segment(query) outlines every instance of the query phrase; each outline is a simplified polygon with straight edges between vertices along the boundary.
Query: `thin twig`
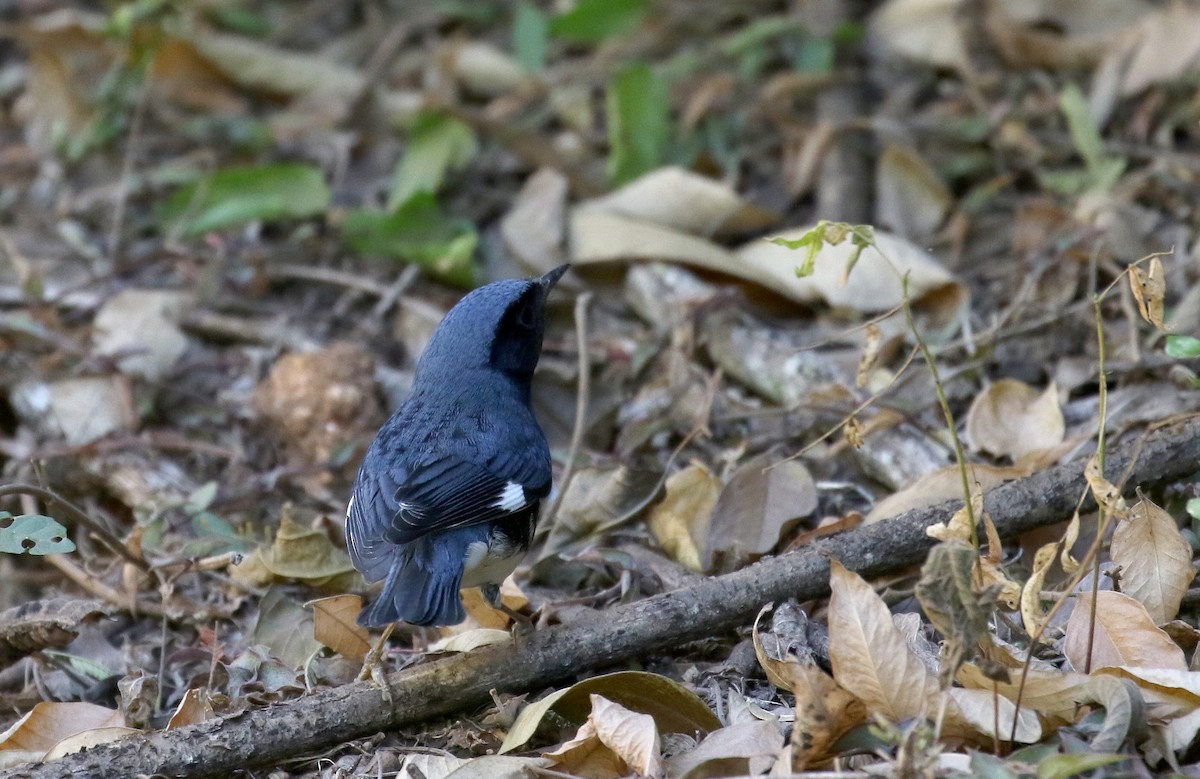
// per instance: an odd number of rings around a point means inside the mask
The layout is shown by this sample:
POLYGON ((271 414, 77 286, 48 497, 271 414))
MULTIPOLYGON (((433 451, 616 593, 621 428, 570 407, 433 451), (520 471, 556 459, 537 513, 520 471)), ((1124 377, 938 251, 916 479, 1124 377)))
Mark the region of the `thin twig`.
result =
POLYGON ((121 244, 121 236, 133 172, 135 151, 141 138, 149 92, 153 77, 153 72, 148 62, 142 66, 142 80, 138 92, 131 120, 120 176, 117 183, 113 216, 109 234, 109 261, 111 267, 116 268, 121 244))
POLYGON ((17 483, 8 485, 0 485, 0 497, 11 495, 30 495, 44 501, 54 502, 63 508, 72 521, 86 527, 113 551, 143 571, 149 572, 152 568, 148 562, 131 551, 105 528, 79 507, 50 489, 23 483, 17 483))
POLYGON ((544 525, 552 529, 560 507, 575 472, 575 465, 585 434, 590 391, 590 361, 588 347, 588 333, 587 308, 592 298, 592 292, 583 292, 577 297, 574 312, 578 353, 578 369, 579 373, 575 417, 572 435, 558 494, 546 514, 544 525))

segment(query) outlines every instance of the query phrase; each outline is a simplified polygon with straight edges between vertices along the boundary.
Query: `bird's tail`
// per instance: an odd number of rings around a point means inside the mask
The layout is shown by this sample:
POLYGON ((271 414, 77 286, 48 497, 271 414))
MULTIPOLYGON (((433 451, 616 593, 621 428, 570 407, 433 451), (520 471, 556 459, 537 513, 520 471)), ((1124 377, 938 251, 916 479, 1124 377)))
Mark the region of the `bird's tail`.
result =
POLYGON ((463 572, 461 560, 440 559, 425 538, 406 544, 393 560, 380 595, 372 604, 361 612, 357 620, 359 626, 378 627, 399 621, 425 626, 458 624, 466 619, 459 591, 463 572))

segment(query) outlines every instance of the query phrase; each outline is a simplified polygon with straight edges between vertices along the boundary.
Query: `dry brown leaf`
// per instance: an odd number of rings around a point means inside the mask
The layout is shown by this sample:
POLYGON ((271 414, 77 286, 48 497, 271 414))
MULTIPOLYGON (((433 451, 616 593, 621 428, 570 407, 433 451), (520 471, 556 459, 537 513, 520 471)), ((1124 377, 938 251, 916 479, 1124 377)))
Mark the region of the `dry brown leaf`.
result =
POLYGON ((518 193, 512 207, 500 222, 500 233, 509 249, 530 272, 542 274, 565 262, 564 244, 568 182, 565 176, 552 168, 542 168, 528 178, 518 193))
POLYGON ((1171 2, 1148 14, 1115 46, 1110 48, 1100 68, 1095 91, 1109 93, 1104 102, 1138 93, 1153 84, 1174 82, 1195 71, 1200 63, 1200 38, 1194 33, 1200 23, 1200 9, 1188 3, 1171 2))
POLYGON ((834 560, 831 564, 831 594, 828 617, 830 640, 830 658, 836 681, 865 704, 868 710, 896 721, 932 714, 940 693, 936 677, 908 647, 904 636, 897 628, 887 607, 866 581, 834 560))
MULTIPOLYGON (((441 635, 447 636, 477 628, 488 628, 502 630, 507 630, 513 621, 512 617, 502 610, 493 607, 484 596, 479 587, 465 588, 460 593, 467 619, 458 625, 441 627, 441 635)), ((501 584, 500 589, 501 603, 513 612, 520 612, 529 606, 529 599, 510 574, 501 584)))
MULTIPOLYGON (((869 524, 917 509, 937 505, 946 501, 963 499, 962 479, 957 465, 945 467, 925 475, 904 489, 889 496, 878 503, 867 516, 865 522, 869 524)), ((968 464, 969 479, 972 489, 986 492, 1007 481, 1028 476, 1032 471, 1023 465, 1005 466, 995 466, 984 464, 968 464)))
POLYGON ((214 710, 210 700, 208 690, 203 688, 192 688, 187 691, 167 724, 166 730, 169 730, 194 724, 210 719, 214 716, 214 710))
POLYGON ((108 299, 96 314, 93 324, 93 342, 97 354, 118 356, 117 365, 123 372, 135 374, 153 380, 161 379, 169 372, 187 348, 188 340, 178 326, 191 298, 186 293, 167 290, 126 289, 108 299))
POLYGON ((286 505, 281 516, 279 531, 270 547, 256 549, 253 555, 241 564, 231 569, 234 577, 262 585, 277 580, 299 580, 328 591, 343 592, 351 588, 358 576, 346 552, 333 544, 326 532, 303 525, 286 505))
POLYGON ((82 445, 119 431, 131 431, 137 427, 139 420, 133 401, 131 384, 128 376, 119 374, 107 376, 93 376, 65 379, 49 383, 33 380, 22 382, 13 387, 10 394, 10 402, 20 418, 50 436, 62 436, 71 445, 82 445))
POLYGON ((98 729, 125 728, 124 719, 119 711, 84 702, 40 702, 0 735, 0 757, 8 750, 35 756, 31 759, 40 759, 58 743, 74 735, 98 729))
POLYGON ((522 746, 531 739, 548 712, 554 711, 557 716, 573 722, 584 722, 589 710, 589 695, 599 694, 628 708, 651 716, 656 722, 658 731, 665 733, 708 733, 720 728, 721 723, 702 700, 680 684, 662 676, 645 672, 625 671, 588 678, 569 687, 554 691, 522 709, 499 749, 501 754, 522 746))
POLYGON ((1035 636, 1039 635, 1045 616, 1041 606, 1041 592, 1048 570, 1053 563, 1058 551, 1058 543, 1050 543, 1039 548, 1035 555, 1032 571, 1021 592, 1020 601, 1022 620, 1028 635, 1035 636))
POLYGON ((65 756, 124 738, 131 735, 142 733, 143 731, 133 728, 121 726, 110 726, 90 729, 68 736, 57 743, 46 752, 42 760, 47 761, 54 760, 65 756))
POLYGON ((792 771, 799 771, 828 757, 834 745, 844 734, 868 721, 867 707, 861 701, 816 666, 801 666, 793 676, 792 689, 796 699, 795 716, 791 741, 792 771))
POLYGON ((429 652, 464 653, 481 647, 510 642, 514 639, 509 631, 490 628, 475 628, 448 636, 437 641, 429 646, 429 652))
POLYGON ((1120 518, 1127 516, 1128 508, 1120 490, 1106 478, 1101 469, 1099 455, 1095 453, 1089 460, 1085 467, 1084 475, 1096 501, 1101 507, 1111 515, 1120 518))
POLYGON ((994 737, 1006 741, 1011 739, 1019 743, 1034 743, 1042 738, 1042 728, 1036 712, 1026 704, 1018 711, 1014 703, 989 690, 971 689, 955 687, 944 691, 951 704, 947 709, 945 724, 947 733, 980 734, 990 739, 994 737), (1016 725, 1014 734, 1014 720, 1016 725))
MULTIPOLYGON (((1111 591, 1094 592, 1096 600, 1094 634, 1090 669, 1114 666, 1133 666, 1183 671, 1188 669, 1182 650, 1152 620, 1145 607, 1138 601, 1124 594, 1111 591)), ((1080 595, 1067 623, 1062 651, 1075 669, 1081 671, 1088 667, 1087 659, 1089 624, 1091 620, 1091 592, 1080 595)))
POLYGON ((732 570, 751 562, 775 548, 790 522, 814 512, 817 505, 816 485, 806 467, 797 460, 779 461, 768 454, 747 461, 739 467, 722 490, 714 508, 704 545, 704 570, 732 570))
POLYGON ((732 225, 744 230, 746 222, 762 227, 770 226, 761 214, 753 218, 758 211, 748 204, 733 190, 723 183, 679 167, 670 166, 653 170, 610 194, 582 203, 579 207, 634 219, 691 235, 709 237, 732 225))
MULTIPOLYGON (((832 306, 867 312, 882 311, 897 307, 903 298, 901 277, 908 273, 910 294, 917 306, 927 294, 932 298, 952 287, 962 293, 962 285, 928 253, 900 237, 875 230, 877 248, 864 249, 847 283, 842 285, 842 273, 854 250, 848 241, 836 246, 825 246, 818 252, 815 274, 800 279, 795 272, 804 255, 760 238, 731 253, 708 241, 679 231, 629 217, 586 208, 575 208, 570 217, 572 262, 582 265, 642 259, 670 260, 752 281, 800 303, 823 301, 832 306)), ((782 231, 782 238, 797 239, 809 230, 805 228, 782 231)), ((951 307, 955 311, 967 302, 963 293, 951 307)))
POLYGON ((309 601, 304 606, 313 608, 314 614, 313 630, 315 639, 327 647, 344 656, 359 661, 364 659, 371 645, 368 629, 356 623, 362 607, 362 598, 354 594, 342 594, 309 601))
POLYGON ((681 779, 705 777, 728 776, 734 774, 761 775, 771 768, 784 744, 784 739, 776 722, 763 720, 748 720, 733 724, 711 733, 695 748, 673 757, 667 765, 667 775, 681 779))
POLYGON ((948 187, 939 174, 915 148, 907 145, 887 144, 879 155, 876 171, 876 221, 903 236, 919 241, 927 239, 939 228, 953 203, 953 197, 948 187))
POLYGON ((714 508, 721 491, 721 480, 701 463, 692 463, 669 477, 665 482, 665 497, 651 512, 648 522, 651 531, 669 557, 694 571, 704 570, 699 549, 705 542, 714 508))
POLYGON ((1028 453, 1056 446, 1064 440, 1065 424, 1059 403, 1057 387, 1052 382, 1042 393, 1021 381, 1010 379, 1002 379, 985 387, 973 401, 966 417, 966 434, 972 448, 978 451, 986 451, 998 457, 1009 456, 1016 460, 1028 453))
MULTIPOLYGON (((1002 4, 988 5, 987 28, 1007 60, 1018 67, 1067 65, 1078 67, 1092 63, 1111 49, 1114 37, 1154 6, 1144 0, 1011 0, 1002 4), (1054 25, 1055 33, 1044 31, 1048 25, 1054 25)), ((965 67, 969 63, 957 17, 963 0, 889 0, 871 15, 868 25, 869 47, 876 56, 905 58, 942 67, 965 67)))
POLYGON ((596 778, 611 777, 615 779, 628 775, 631 771, 646 777, 662 776, 661 750, 658 732, 652 717, 632 711, 593 693, 590 697, 592 711, 587 720, 573 739, 552 752, 542 754, 561 770, 596 778))
POLYGON ((1121 566, 1121 590, 1141 602, 1157 626, 1174 618, 1188 586, 1195 576, 1191 546, 1183 536, 1175 519, 1167 512, 1139 493, 1140 500, 1130 508, 1129 516, 1117 525, 1111 543, 1111 560, 1121 566))
POLYGON ((1163 264, 1160 258, 1155 255, 1146 266, 1136 265, 1129 266, 1129 282, 1141 316, 1160 332, 1165 332, 1164 315, 1164 300, 1166 289, 1163 264))

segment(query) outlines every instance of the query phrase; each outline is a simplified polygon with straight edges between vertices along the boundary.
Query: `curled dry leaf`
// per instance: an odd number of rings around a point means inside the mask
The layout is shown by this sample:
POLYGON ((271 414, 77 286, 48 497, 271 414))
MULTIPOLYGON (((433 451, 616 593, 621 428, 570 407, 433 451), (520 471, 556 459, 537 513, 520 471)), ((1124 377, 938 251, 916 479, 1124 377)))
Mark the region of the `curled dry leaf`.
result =
POLYGON ((773 222, 772 215, 747 203, 734 191, 723 183, 679 167, 669 166, 652 171, 607 195, 581 204, 580 208, 590 209, 635 219, 693 235, 708 237, 723 231, 735 231, 766 227, 773 222))
POLYGON ((1094 454, 1085 466, 1084 475, 1096 501, 1103 510, 1116 517, 1121 518, 1127 516, 1128 508, 1120 490, 1106 478, 1102 470, 1098 453, 1094 454))
POLYGON ((725 727, 710 734, 695 748, 673 757, 667 765, 667 775, 681 779, 690 779, 703 777, 729 776, 735 774, 758 776, 770 769, 784 745, 784 739, 776 722, 764 720, 748 720, 725 727))
POLYGON ((591 694, 590 698, 591 714, 573 739, 552 752, 544 753, 559 769, 583 776, 618 779, 632 773, 645 777, 655 777, 663 775, 659 735, 652 717, 632 711, 597 694, 591 694))
POLYGON ((352 587, 358 578, 347 553, 334 545, 326 533, 318 529, 306 526, 297 520, 294 509, 285 505, 281 518, 280 527, 270 547, 257 549, 239 565, 232 567, 232 574, 235 578, 260 586, 279 580, 299 580, 331 592, 344 592, 352 587))
POLYGON ((468 652, 481 647, 510 642, 513 638, 509 631, 491 628, 477 628, 456 633, 439 640, 429 647, 429 652, 463 653, 468 652))
POLYGON ((721 481, 708 468, 699 463, 692 463, 669 477, 665 482, 665 497, 651 512, 648 522, 650 529, 669 557, 694 571, 703 571, 700 549, 704 546, 714 508, 721 493, 721 481))
POLYGON ((1129 269, 1129 282, 1141 316, 1160 332, 1165 332, 1164 315, 1164 300, 1166 289, 1163 264, 1160 258, 1155 255, 1146 266, 1132 265, 1129 269))
POLYGON ((1138 601, 1126 595, 1112 591, 1080 594, 1067 623, 1062 651, 1076 670, 1114 666, 1131 666, 1186 671, 1187 664, 1182 651, 1167 634, 1155 625, 1145 607, 1138 601), (1088 656, 1088 633, 1093 614, 1091 598, 1095 596, 1094 624, 1090 663, 1088 656))
POLYGON ((272 654, 288 667, 293 669, 302 667, 321 646, 313 635, 314 616, 297 602, 291 599, 280 585, 273 585, 262 598, 258 619, 254 626, 252 635, 255 642, 268 648, 272 654))
POLYGON ((1192 548, 1183 536, 1175 519, 1167 512, 1139 493, 1140 500, 1130 508, 1129 516, 1117 525, 1111 543, 1111 560, 1121 566, 1121 590, 1141 602, 1156 625, 1161 625, 1175 617, 1188 586, 1196 575, 1192 562, 1192 548))
MULTIPOLYGON (((846 283, 842 278, 847 263, 856 249, 848 241, 836 246, 827 245, 818 250, 815 274, 801 278, 794 273, 802 258, 799 253, 764 240, 753 241, 732 253, 710 242, 679 231, 621 215, 577 208, 570 217, 572 262, 581 265, 642 259, 673 261, 745 279, 803 304, 822 302, 840 308, 868 312, 886 311, 899 305, 903 297, 901 278, 908 273, 910 294, 917 306, 926 295, 936 297, 941 320, 952 321, 966 302, 966 289, 928 253, 900 237, 881 231, 874 231, 875 246, 864 249, 846 283), (953 289, 949 304, 945 295, 953 289)), ((807 228, 783 231, 780 238, 797 239, 811 231, 807 228)))
POLYGON ((1033 637, 1039 636, 1045 617, 1041 604, 1041 592, 1047 574, 1058 552, 1059 543, 1048 543, 1039 548, 1035 555, 1032 571, 1021 591, 1020 606, 1023 623, 1027 634, 1033 637))
POLYGON ((1042 728, 1036 711, 1024 705, 1019 711, 1013 702, 996 696, 991 690, 978 690, 954 687, 946 690, 945 694, 951 703, 947 710, 945 733, 980 734, 989 739, 1012 740, 1018 743, 1034 743, 1042 738, 1042 728))
POLYGON ((75 735, 99 729, 106 731, 115 728, 126 730, 124 719, 119 711, 84 702, 40 702, 0 735, 0 765, 9 764, 9 759, 15 759, 21 762, 40 760, 57 744, 75 735))
MULTIPOLYGON (((476 628, 486 628, 506 630, 512 622, 512 618, 503 611, 492 606, 476 586, 460 591, 467 619, 459 625, 442 627, 441 632, 444 637, 476 628)), ((514 612, 519 612, 529 606, 529 599, 510 574, 501 584, 500 595, 502 604, 514 612)))
POLYGON ((352 659, 361 661, 370 649, 370 639, 368 630, 357 623, 357 618, 362 606, 362 597, 354 594, 340 594, 306 602, 305 606, 313 609, 314 619, 313 632, 316 640, 339 654, 352 659))
POLYGON ((905 638, 897 628, 887 607, 866 581, 834 560, 831 564, 831 594, 828 617, 831 661, 835 678, 840 685, 863 702, 870 712, 880 714, 893 721, 933 714, 940 691, 936 676, 928 671, 923 661, 908 648, 905 638))
POLYGON ((1012 379, 1002 379, 987 386, 973 401, 966 417, 966 435, 973 449, 988 452, 998 457, 1009 456, 1016 460, 1031 452, 1056 446, 1064 440, 1065 426, 1056 386, 1053 382, 1041 393, 1023 382, 1012 379))
POLYGON ((697 696, 679 684, 665 677, 650 673, 629 671, 597 676, 551 693, 523 709, 501 745, 500 753, 512 751, 528 742, 547 713, 552 710, 569 721, 582 722, 587 716, 589 696, 595 692, 630 709, 652 716, 660 733, 706 733, 720 728, 721 722, 697 696))
MULTIPOLYGON (((963 499, 962 477, 957 466, 948 466, 923 476, 906 488, 885 498, 872 509, 865 521, 869 524, 913 510, 939 504, 947 501, 963 499)), ((1007 481, 1029 475, 1029 469, 1023 466, 992 466, 985 464, 968 464, 968 480, 973 488, 986 492, 1007 481)))
POLYGON ((202 688, 192 688, 187 691, 167 724, 166 729, 169 730, 194 724, 210 719, 214 716, 214 710, 207 690, 202 688))

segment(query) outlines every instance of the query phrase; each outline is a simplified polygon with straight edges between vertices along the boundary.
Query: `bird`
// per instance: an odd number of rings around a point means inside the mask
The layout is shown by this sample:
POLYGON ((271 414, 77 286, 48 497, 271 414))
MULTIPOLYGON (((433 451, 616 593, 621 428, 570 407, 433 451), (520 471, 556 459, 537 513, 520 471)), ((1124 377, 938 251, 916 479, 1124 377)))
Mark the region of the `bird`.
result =
POLYGON ((513 571, 531 545, 541 503, 551 492, 552 468, 548 441, 532 410, 532 378, 542 350, 547 294, 570 266, 562 265, 537 278, 494 281, 467 294, 440 322, 416 365, 411 394, 384 424, 368 448, 354 482, 346 513, 346 542, 352 562, 368 583, 384 582, 378 597, 360 612, 358 625, 387 628, 382 644, 398 621, 420 626, 449 626, 466 620, 460 589, 479 586, 492 605, 499 605, 499 584, 513 571))

